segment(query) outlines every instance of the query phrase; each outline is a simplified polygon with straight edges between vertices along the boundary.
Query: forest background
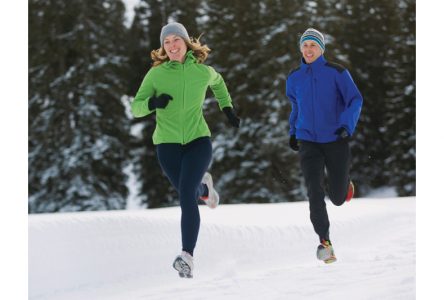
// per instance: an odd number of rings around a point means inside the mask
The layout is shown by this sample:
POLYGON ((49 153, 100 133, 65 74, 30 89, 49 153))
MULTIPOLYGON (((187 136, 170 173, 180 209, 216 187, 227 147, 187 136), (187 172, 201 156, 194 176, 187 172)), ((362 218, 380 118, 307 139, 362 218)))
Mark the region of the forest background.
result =
POLYGON ((71 211, 123 209, 128 207, 130 194, 136 192, 135 198, 140 207, 154 208, 177 205, 179 200, 158 165, 151 136, 155 126, 154 115, 135 120, 128 111, 129 105, 151 63, 149 52, 160 47, 159 35, 161 27, 172 20, 185 24, 191 36, 198 37, 212 49, 207 63, 213 66, 224 78, 242 122, 240 130, 231 128, 218 108, 213 95, 209 93, 204 112, 212 133, 214 153, 211 171, 223 203, 261 203, 305 200, 305 190, 299 166, 299 156, 288 147, 288 120, 290 105, 285 95, 285 82, 287 74, 300 63, 299 38, 306 28, 313 27, 323 32, 326 39, 325 57, 330 61, 340 63, 349 69, 364 98, 364 103, 359 124, 351 142, 353 157, 351 175, 357 188, 357 196, 363 196, 380 187, 393 187, 399 197, 416 195, 416 1, 388 0, 339 1, 263 0, 254 1, 214 0, 203 1, 143 0, 136 4, 133 16, 128 18, 126 3, 119 0, 62 1, 58 0, 29 0, 28 5, 28 194, 28 213, 71 211))

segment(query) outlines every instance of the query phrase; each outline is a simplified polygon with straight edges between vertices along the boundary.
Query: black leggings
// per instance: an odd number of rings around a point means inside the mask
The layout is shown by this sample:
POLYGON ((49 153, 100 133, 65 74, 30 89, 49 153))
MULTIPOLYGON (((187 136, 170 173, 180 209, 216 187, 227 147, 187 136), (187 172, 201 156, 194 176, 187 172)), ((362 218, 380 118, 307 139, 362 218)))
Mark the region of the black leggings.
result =
POLYGON ((181 209, 182 213, 181 220, 182 250, 187 252, 192 255, 196 244, 200 225, 200 216, 198 206, 198 198, 204 194, 204 187, 201 182, 204 174, 207 170, 211 161, 212 155, 212 145, 209 137, 202 137, 184 145, 173 143, 157 144, 157 156, 161 167, 164 173, 175 188, 179 195, 181 209))
POLYGON ((324 198, 325 194, 323 185, 325 168, 327 170, 328 188, 329 196, 333 204, 340 206, 345 202, 346 195, 348 190, 349 180, 350 159, 351 157, 350 149, 347 139, 335 142, 327 143, 318 143, 301 141, 300 150, 300 162, 306 185, 308 194, 310 210, 310 218, 316 232, 320 239, 329 239, 329 229, 330 225, 328 215, 324 198))

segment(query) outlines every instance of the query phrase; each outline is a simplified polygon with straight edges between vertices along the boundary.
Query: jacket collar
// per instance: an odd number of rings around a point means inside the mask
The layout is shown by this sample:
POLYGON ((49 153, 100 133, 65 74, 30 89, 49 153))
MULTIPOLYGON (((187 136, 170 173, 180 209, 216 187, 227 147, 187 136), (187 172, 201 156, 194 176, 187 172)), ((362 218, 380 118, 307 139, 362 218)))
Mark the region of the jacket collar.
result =
MULTIPOLYGON (((188 50, 185 55, 185 59, 183 64, 191 64, 191 63, 195 63, 197 60, 194 55, 192 50, 188 50)), ((177 61, 172 61, 168 60, 170 61, 165 62, 165 66, 174 68, 179 66, 182 65, 182 63, 181 63, 177 61)))
POLYGON ((322 66, 327 62, 323 55, 321 55, 312 63, 308 64, 306 63, 304 58, 301 58, 301 67, 302 69, 306 69, 310 67, 313 69, 317 69, 322 66))
POLYGON ((193 50, 188 50, 186 54, 185 63, 193 63, 197 62, 197 60, 194 55, 193 50))

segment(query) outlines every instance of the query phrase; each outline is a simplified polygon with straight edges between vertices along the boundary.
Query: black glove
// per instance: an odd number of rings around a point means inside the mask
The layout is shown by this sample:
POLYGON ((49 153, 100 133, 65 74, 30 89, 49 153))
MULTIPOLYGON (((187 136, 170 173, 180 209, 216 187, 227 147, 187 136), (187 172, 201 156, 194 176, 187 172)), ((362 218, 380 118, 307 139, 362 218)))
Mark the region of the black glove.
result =
POLYGON ((148 103, 148 107, 150 111, 160 108, 164 109, 167 105, 168 105, 169 101, 173 99, 170 95, 166 94, 162 94, 157 97, 154 96, 149 99, 148 103))
POLYGON ((236 127, 234 128, 239 128, 240 122, 240 120, 236 115, 234 111, 231 107, 225 107, 224 109, 223 107, 223 112, 224 112, 231 126, 236 127))
POLYGON ((341 127, 335 131, 335 133, 338 137, 337 140, 341 140, 348 139, 350 136, 346 129, 343 127, 341 127))
POLYGON ((299 147, 298 140, 297 140, 295 135, 291 135, 289 141, 289 145, 292 150, 297 152, 298 150, 299 152, 299 147))

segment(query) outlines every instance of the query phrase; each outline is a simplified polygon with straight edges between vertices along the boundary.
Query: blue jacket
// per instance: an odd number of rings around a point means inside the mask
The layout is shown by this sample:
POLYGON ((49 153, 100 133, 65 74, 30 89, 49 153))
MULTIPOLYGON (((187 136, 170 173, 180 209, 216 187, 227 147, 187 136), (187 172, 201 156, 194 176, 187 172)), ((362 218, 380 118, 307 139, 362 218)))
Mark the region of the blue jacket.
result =
POLYGON ((354 133, 359 117, 362 106, 363 99, 348 70, 340 65, 327 62, 322 54, 317 60, 310 64, 306 64, 304 59, 299 67, 290 72, 287 78, 286 87, 286 94, 290 101, 292 106, 292 110, 289 118, 290 128, 289 135, 295 135, 297 139, 322 143, 326 143, 334 141, 338 138, 334 131, 343 126, 351 136, 354 133))

